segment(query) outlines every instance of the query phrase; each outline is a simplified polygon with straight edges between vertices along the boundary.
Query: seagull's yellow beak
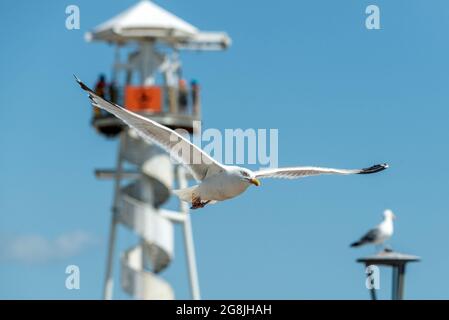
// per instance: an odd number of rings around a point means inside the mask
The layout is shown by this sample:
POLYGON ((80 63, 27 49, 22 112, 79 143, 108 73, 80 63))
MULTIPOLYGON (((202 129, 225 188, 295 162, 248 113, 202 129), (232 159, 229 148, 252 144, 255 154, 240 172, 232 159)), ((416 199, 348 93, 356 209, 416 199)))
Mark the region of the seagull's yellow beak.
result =
POLYGON ((259 180, 255 178, 251 179, 250 178, 250 183, 254 184, 256 186, 260 186, 261 184, 259 180))

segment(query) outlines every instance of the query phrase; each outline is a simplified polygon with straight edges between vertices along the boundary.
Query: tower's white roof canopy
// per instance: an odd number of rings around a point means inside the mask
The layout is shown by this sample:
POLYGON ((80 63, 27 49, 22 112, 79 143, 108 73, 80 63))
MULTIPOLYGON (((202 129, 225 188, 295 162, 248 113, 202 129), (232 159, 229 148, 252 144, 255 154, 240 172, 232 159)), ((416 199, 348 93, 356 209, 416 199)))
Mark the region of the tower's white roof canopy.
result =
POLYGON ((116 16, 94 28, 93 31, 86 33, 86 39, 89 41, 97 40, 118 43, 124 43, 134 40, 144 40, 149 39, 160 40, 178 46, 185 48, 200 48, 209 46, 213 43, 217 46, 224 48, 230 44, 230 38, 224 33, 205 33, 201 32, 194 26, 171 13, 150 1, 143 0, 116 16))

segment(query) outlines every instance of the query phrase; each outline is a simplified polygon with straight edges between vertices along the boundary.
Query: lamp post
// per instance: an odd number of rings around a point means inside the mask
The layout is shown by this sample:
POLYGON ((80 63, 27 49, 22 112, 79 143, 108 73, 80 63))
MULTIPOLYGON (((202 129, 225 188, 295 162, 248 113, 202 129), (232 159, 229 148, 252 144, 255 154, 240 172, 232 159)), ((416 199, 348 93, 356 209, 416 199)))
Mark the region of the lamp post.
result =
MULTIPOLYGON (((391 251, 385 250, 375 255, 357 259, 357 262, 365 264, 366 268, 373 265, 380 266, 386 266, 392 268, 392 300, 404 300, 405 275, 406 267, 407 263, 412 262, 418 262, 422 259, 417 256, 391 251)), ((376 301, 376 289, 372 287, 370 290, 371 299, 376 301)))

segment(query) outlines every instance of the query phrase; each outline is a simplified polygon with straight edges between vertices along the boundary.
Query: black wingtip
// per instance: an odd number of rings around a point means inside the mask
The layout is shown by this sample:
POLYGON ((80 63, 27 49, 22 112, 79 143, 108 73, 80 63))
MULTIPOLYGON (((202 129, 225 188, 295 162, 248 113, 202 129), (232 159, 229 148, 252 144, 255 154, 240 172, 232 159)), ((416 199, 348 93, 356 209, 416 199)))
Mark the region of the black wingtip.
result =
POLYGON ((90 92, 92 92, 92 90, 88 87, 74 74, 73 75, 74 77, 77 82, 83 90, 90 92))
POLYGON ((379 164, 372 166, 371 167, 362 169, 359 173, 360 174, 370 174, 379 172, 384 170, 388 168, 390 166, 386 163, 382 163, 384 164, 379 164))

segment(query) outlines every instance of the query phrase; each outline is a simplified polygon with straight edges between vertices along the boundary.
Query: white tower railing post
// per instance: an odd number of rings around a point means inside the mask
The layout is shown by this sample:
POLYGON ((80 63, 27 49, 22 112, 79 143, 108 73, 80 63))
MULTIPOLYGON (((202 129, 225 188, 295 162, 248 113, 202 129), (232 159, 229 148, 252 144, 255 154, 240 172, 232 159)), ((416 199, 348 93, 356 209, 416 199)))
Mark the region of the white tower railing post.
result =
MULTIPOLYGON (((184 240, 186 255, 189 277, 192 299, 195 300, 200 300, 200 290, 195 255, 195 251, 193 239, 193 235, 192 228, 189 211, 188 203, 180 200, 180 210, 181 214, 183 214, 185 218, 183 222, 184 240)), ((185 169, 178 164, 176 172, 179 186, 180 189, 188 187, 186 176, 185 169)))
POLYGON ((116 217, 118 208, 121 179, 123 168, 123 151, 125 147, 123 144, 126 140, 123 136, 128 133, 124 129, 120 134, 119 144, 119 148, 116 167, 116 173, 114 176, 115 180, 114 191, 114 198, 113 202, 111 222, 110 226, 108 248, 105 277, 103 297, 106 300, 111 300, 113 295, 113 262, 115 247, 115 242, 117 225, 117 221, 116 217))

